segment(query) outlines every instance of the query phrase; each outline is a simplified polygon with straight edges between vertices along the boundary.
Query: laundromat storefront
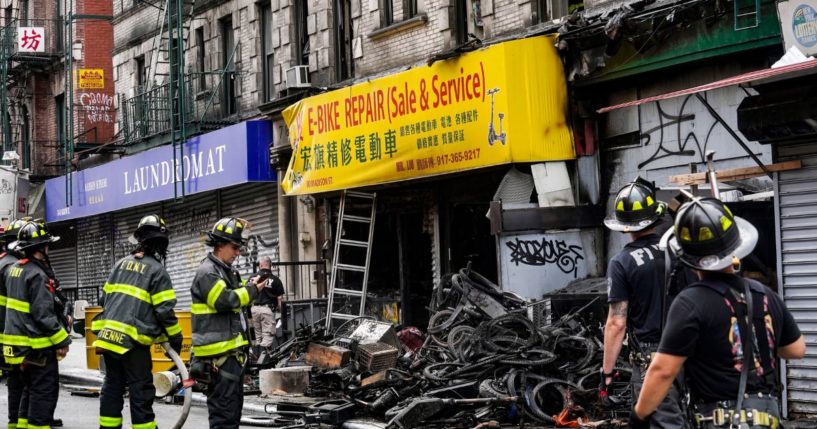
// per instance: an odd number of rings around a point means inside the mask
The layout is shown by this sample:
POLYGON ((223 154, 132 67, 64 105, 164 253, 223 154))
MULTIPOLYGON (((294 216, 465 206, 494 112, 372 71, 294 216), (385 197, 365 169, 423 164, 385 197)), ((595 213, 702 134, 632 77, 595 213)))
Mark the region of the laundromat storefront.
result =
POLYGON ((189 139, 185 145, 183 155, 177 151, 175 161, 172 146, 159 147, 73 174, 67 186, 65 176, 46 181, 46 220, 61 225, 70 225, 76 232, 76 252, 64 252, 72 261, 58 261, 62 267, 75 266, 75 275, 78 287, 94 289, 103 285, 113 263, 130 252, 133 246, 127 240, 144 214, 157 213, 164 217, 171 232, 166 266, 176 290, 179 308, 190 308, 190 284, 196 268, 209 249, 204 244, 204 232, 212 226, 219 217, 232 216, 246 218, 253 226, 249 249, 253 251, 241 256, 237 263, 242 274, 249 274, 260 256, 277 257, 277 205, 275 175, 268 163, 268 148, 271 143, 271 127, 269 121, 248 121, 189 139), (173 168, 185 179, 176 183, 174 194, 173 168), (180 200, 173 197, 180 195, 183 185, 185 198, 180 200), (70 205, 66 188, 71 190, 70 205))
POLYGON ((575 148, 566 114, 568 110, 566 85, 561 62, 554 46, 555 39, 548 35, 495 44, 463 55, 304 99, 283 111, 293 152, 282 186, 288 195, 317 193, 414 179, 504 164, 575 159, 575 148))

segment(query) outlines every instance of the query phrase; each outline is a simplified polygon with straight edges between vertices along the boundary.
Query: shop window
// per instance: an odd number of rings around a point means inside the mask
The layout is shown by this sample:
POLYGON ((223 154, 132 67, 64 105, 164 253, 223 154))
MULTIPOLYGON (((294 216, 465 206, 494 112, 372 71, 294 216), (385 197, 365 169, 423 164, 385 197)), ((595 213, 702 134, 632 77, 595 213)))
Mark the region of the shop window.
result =
POLYGON ((354 76, 353 41, 354 36, 353 32, 351 16, 351 0, 335 0, 335 26, 336 62, 335 66, 337 75, 336 77, 338 81, 343 81, 354 76))
POLYGON ((4 9, 4 22, 6 27, 10 27, 11 25, 13 14, 13 9, 11 5, 8 6, 8 7, 4 9))
POLYGON ((196 54, 196 66, 198 74, 198 91, 202 92, 207 89, 207 85, 205 63, 205 49, 204 28, 200 27, 195 30, 196 54))
POLYGON ((307 0, 295 0, 295 24, 294 29, 296 37, 295 40, 295 56, 294 60, 297 65, 309 65, 309 37, 307 23, 308 9, 307 0))
POLYGON ((222 61, 224 72, 222 76, 222 113, 224 117, 228 117, 237 113, 235 60, 235 35, 233 25, 232 17, 229 16, 220 20, 222 47, 222 61))
POLYGON ((273 24, 272 9, 270 3, 261 7, 261 29, 262 35, 261 39, 262 45, 262 52, 263 96, 263 101, 269 101, 273 100, 275 95, 274 86, 274 73, 275 69, 274 56, 274 51, 272 39, 273 30, 274 30, 273 24))

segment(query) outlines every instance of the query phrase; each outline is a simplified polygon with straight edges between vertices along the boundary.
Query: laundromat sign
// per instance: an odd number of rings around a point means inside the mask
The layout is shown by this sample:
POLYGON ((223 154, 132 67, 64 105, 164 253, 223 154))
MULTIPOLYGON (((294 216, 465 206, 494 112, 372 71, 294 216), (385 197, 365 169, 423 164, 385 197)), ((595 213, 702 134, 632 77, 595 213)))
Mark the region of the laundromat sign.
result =
POLYGON ((293 153, 282 185, 287 194, 308 194, 392 182, 514 162, 529 162, 570 159, 575 157, 573 141, 566 117, 567 105, 566 85, 561 62, 554 47, 555 39, 547 35, 497 44, 468 54, 301 100, 284 111, 293 153))
POLYGON ((184 146, 183 152, 177 149, 174 158, 173 147, 167 145, 149 150, 95 167, 72 173, 69 180, 64 176, 46 181, 46 221, 53 222, 88 216, 170 199, 182 194, 189 195, 247 182, 274 181, 275 176, 268 163, 268 149, 271 142, 271 124, 267 121, 248 121, 189 139, 184 146))

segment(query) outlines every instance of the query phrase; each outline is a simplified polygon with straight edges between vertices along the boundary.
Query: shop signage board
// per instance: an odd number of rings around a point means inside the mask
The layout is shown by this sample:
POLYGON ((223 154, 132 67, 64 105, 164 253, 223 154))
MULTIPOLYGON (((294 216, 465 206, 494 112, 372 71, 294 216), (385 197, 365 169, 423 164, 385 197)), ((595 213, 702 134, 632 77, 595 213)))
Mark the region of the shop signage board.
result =
POLYGON ((45 34, 44 27, 19 27, 17 30, 17 52, 36 53, 41 53, 45 52, 45 34))
POLYGON ((817 0, 786 0, 777 3, 779 20, 786 50, 794 46, 807 56, 812 55, 817 55, 817 0))
POLYGON ((268 121, 258 120, 245 122, 189 139, 184 146, 184 156, 179 159, 178 151, 175 161, 172 147, 168 145, 149 150, 95 167, 72 173, 72 206, 66 203, 66 176, 46 180, 46 221, 55 222, 108 212, 174 198, 174 172, 184 179, 185 194, 190 195, 248 182, 275 181, 275 176, 269 165, 268 149, 272 142, 271 126, 268 121))
POLYGON ((282 186, 288 195, 316 193, 393 182, 515 162, 532 162, 575 159, 574 145, 567 117, 567 89, 561 61, 554 46, 555 39, 547 35, 492 45, 453 59, 445 60, 304 99, 286 109, 283 114, 288 127, 293 154, 282 186))
POLYGON ((104 89, 104 69, 79 69, 79 89, 104 89))

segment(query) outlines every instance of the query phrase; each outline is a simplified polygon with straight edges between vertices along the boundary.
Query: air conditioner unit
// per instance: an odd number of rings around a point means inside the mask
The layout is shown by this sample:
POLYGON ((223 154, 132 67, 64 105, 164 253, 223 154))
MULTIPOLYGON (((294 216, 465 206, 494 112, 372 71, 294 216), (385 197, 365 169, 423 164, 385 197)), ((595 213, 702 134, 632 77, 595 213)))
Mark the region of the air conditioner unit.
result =
POLYGON ((286 70, 286 85, 287 89, 296 88, 306 88, 311 87, 309 76, 309 67, 304 65, 298 65, 290 68, 286 70))

